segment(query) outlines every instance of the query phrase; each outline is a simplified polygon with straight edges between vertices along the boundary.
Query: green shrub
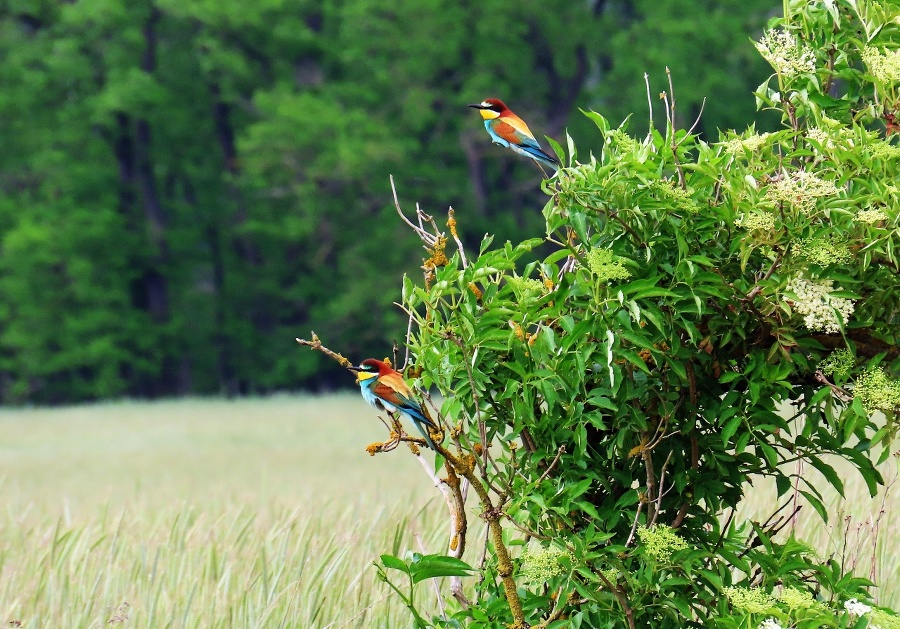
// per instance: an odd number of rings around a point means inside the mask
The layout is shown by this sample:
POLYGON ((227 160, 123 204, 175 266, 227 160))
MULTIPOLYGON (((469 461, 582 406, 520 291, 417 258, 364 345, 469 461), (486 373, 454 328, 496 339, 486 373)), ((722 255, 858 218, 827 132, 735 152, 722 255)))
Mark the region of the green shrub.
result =
MULTIPOLYGON (((900 405, 900 312, 899 147, 892 142, 900 109, 900 7, 871 1, 786 2, 786 17, 773 20, 757 47, 776 71, 755 95, 760 106, 781 110, 785 127, 776 133, 731 133, 711 144, 675 126, 675 95, 662 95, 669 125, 640 138, 588 111, 606 142, 601 154, 579 159, 569 140, 567 168, 545 183, 547 236, 497 247, 486 237, 477 256, 457 255, 431 272, 424 287, 406 278, 402 297, 414 323, 409 344, 422 387, 440 390, 448 435, 442 450, 451 486, 460 475, 474 487, 491 539, 476 585, 477 601, 429 622, 415 611, 417 626, 517 627, 888 627, 900 622, 890 611, 871 608, 871 583, 781 531, 790 523, 797 491, 826 520, 820 482, 796 472, 800 460, 842 494, 843 481, 827 461, 832 454, 851 462, 874 495, 883 481, 872 462, 888 457, 900 405), (738 521, 734 511, 760 477, 774 477, 773 514, 766 522, 738 521), (555 250, 540 260, 527 260, 547 241, 555 250)), ((404 571, 404 563, 388 557, 386 567, 404 571)))

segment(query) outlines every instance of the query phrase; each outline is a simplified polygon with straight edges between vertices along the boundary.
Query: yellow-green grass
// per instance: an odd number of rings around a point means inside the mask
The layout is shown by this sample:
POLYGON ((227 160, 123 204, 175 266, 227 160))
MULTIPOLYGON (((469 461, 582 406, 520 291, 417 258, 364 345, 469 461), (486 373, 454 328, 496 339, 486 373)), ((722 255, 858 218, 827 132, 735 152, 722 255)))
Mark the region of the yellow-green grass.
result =
MULTIPOLYGON (((809 503, 800 497, 796 504, 801 508, 793 522, 786 521, 778 538, 783 539, 790 534, 810 545, 822 559, 833 558, 856 575, 873 580, 879 586, 871 592, 880 605, 900 611, 900 495, 900 478, 898 474, 898 459, 892 455, 879 469, 887 485, 875 497, 871 497, 862 476, 846 462, 836 457, 828 457, 824 459, 833 466, 844 486, 843 499, 817 470, 806 464, 799 468, 794 464, 783 467, 786 473, 799 473, 822 493, 829 520, 826 524, 809 503)), ((772 514, 775 505, 790 501, 789 507, 782 511, 780 515, 789 515, 794 506, 792 490, 777 503, 775 483, 768 479, 757 479, 748 492, 748 498, 739 509, 739 518, 751 518, 756 521, 764 521, 772 514)), ((808 489, 801 482, 800 489, 808 489)))
POLYGON ((198 400, 152 403, 119 403, 46 410, 4 410, 0 416, 0 627, 17 620, 24 627, 59 628, 102 627, 128 616, 127 627, 399 627, 409 625, 409 615, 376 579, 371 563, 380 554, 420 550, 419 541, 432 553, 444 550, 446 528, 438 521, 444 507, 418 463, 404 450, 371 458, 363 447, 385 437, 385 429, 361 398, 348 396, 284 397, 240 401, 198 400))
MULTIPOLYGON (((420 466, 404 449, 370 458, 364 445, 385 438, 385 429, 357 395, 281 397, 232 401, 193 400, 152 403, 116 403, 56 409, 3 410, 0 414, 0 627, 17 620, 25 627, 79 628, 113 626, 128 616, 123 626, 148 628, 215 627, 409 627, 409 615, 376 579, 370 563, 382 553, 403 554, 407 549, 421 550, 417 532, 426 551, 441 552, 446 542, 443 505, 420 466)), ((824 556, 842 553, 843 538, 849 535, 850 548, 844 551, 846 564, 858 558, 857 574, 869 575, 868 559, 874 555, 879 584, 878 599, 883 605, 900 605, 900 565, 895 537, 900 529, 898 485, 888 495, 873 551, 873 533, 863 525, 881 512, 881 498, 869 499, 861 479, 839 464, 848 499, 845 503, 827 493, 833 523, 824 527, 809 506, 802 510, 796 531, 824 556), (853 517, 846 535, 841 509, 853 517)), ((757 480, 742 515, 767 515, 775 501, 774 485, 757 480)), ((419 593, 427 609, 435 608, 431 588, 422 583, 419 593)), ((882 470, 888 479, 897 476, 891 461, 882 470)))

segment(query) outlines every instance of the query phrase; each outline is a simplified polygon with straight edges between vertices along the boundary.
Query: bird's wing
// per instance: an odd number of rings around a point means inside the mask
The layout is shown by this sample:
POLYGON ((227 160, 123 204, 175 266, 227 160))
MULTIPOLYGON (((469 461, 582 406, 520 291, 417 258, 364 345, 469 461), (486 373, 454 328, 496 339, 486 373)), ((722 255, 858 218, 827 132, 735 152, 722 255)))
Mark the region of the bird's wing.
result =
POLYGON ((504 116, 493 120, 491 126, 494 133, 506 141, 513 145, 521 145, 539 148, 539 145, 525 123, 517 117, 512 117, 504 116))
POLYGON ((377 382, 372 389, 376 396, 380 397, 394 406, 399 410, 433 426, 434 423, 419 403, 413 398, 413 394, 409 387, 399 374, 386 374, 379 377, 377 382))

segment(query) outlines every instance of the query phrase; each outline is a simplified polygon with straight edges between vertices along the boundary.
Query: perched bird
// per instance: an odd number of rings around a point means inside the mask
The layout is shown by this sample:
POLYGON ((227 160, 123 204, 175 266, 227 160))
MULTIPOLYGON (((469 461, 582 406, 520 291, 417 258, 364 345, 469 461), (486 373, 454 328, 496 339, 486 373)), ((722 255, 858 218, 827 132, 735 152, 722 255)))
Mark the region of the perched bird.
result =
POLYGON ((384 362, 372 358, 364 360, 358 367, 348 368, 357 373, 357 383, 365 400, 377 409, 393 413, 398 412, 411 420, 422 434, 430 447, 436 450, 427 428, 439 430, 426 411, 415 399, 412 391, 401 374, 384 362))
POLYGON ((518 153, 534 160, 540 165, 544 164, 557 171, 560 166, 559 161, 553 156, 544 151, 540 146, 524 121, 509 109, 501 100, 494 98, 489 98, 478 104, 472 104, 467 107, 478 109, 484 121, 485 127, 492 139, 493 143, 509 148, 518 153))

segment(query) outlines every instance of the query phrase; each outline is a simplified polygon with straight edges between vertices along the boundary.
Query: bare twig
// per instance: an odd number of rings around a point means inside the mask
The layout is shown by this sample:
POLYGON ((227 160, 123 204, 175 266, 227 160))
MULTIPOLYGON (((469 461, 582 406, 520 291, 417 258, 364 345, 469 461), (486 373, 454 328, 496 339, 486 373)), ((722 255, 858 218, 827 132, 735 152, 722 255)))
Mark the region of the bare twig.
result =
POLYGON ((815 380, 829 387, 834 395, 840 400, 844 402, 848 402, 852 399, 852 395, 844 389, 830 382, 820 369, 815 372, 815 380))
POLYGON ((645 71, 644 77, 648 102, 649 119, 648 138, 651 136, 654 127, 653 114, 653 108, 650 88, 649 81, 649 75, 645 71))
POLYGON ((648 524, 648 526, 654 525, 661 509, 661 501, 665 494, 664 487, 665 476, 667 468, 673 455, 673 451, 671 449, 661 469, 659 482, 657 490, 657 494, 655 498, 656 502, 656 507, 654 515, 652 519, 648 524))
POLYGON ((319 338, 314 331, 311 331, 312 340, 307 340, 298 338, 294 339, 300 344, 309 347, 313 350, 320 351, 338 362, 343 367, 347 368, 354 365, 351 361, 340 354, 331 350, 324 346, 319 338))
POLYGON ((628 547, 632 544, 638 523, 640 514, 643 507, 644 502, 639 502, 635 515, 632 527, 628 538, 627 538, 625 546, 628 547))
POLYGON ((418 226, 410 221, 401 210, 392 174, 390 180, 395 207, 402 220, 412 229, 421 240, 425 243, 426 247, 433 247, 438 241, 438 236, 429 233, 423 226, 423 215, 417 205, 418 226))
POLYGON ((558 449, 556 454, 554 458, 551 463, 538 480, 534 485, 540 485, 540 483, 548 477, 557 464, 562 454, 564 454, 566 451, 565 445, 561 445, 558 449))

